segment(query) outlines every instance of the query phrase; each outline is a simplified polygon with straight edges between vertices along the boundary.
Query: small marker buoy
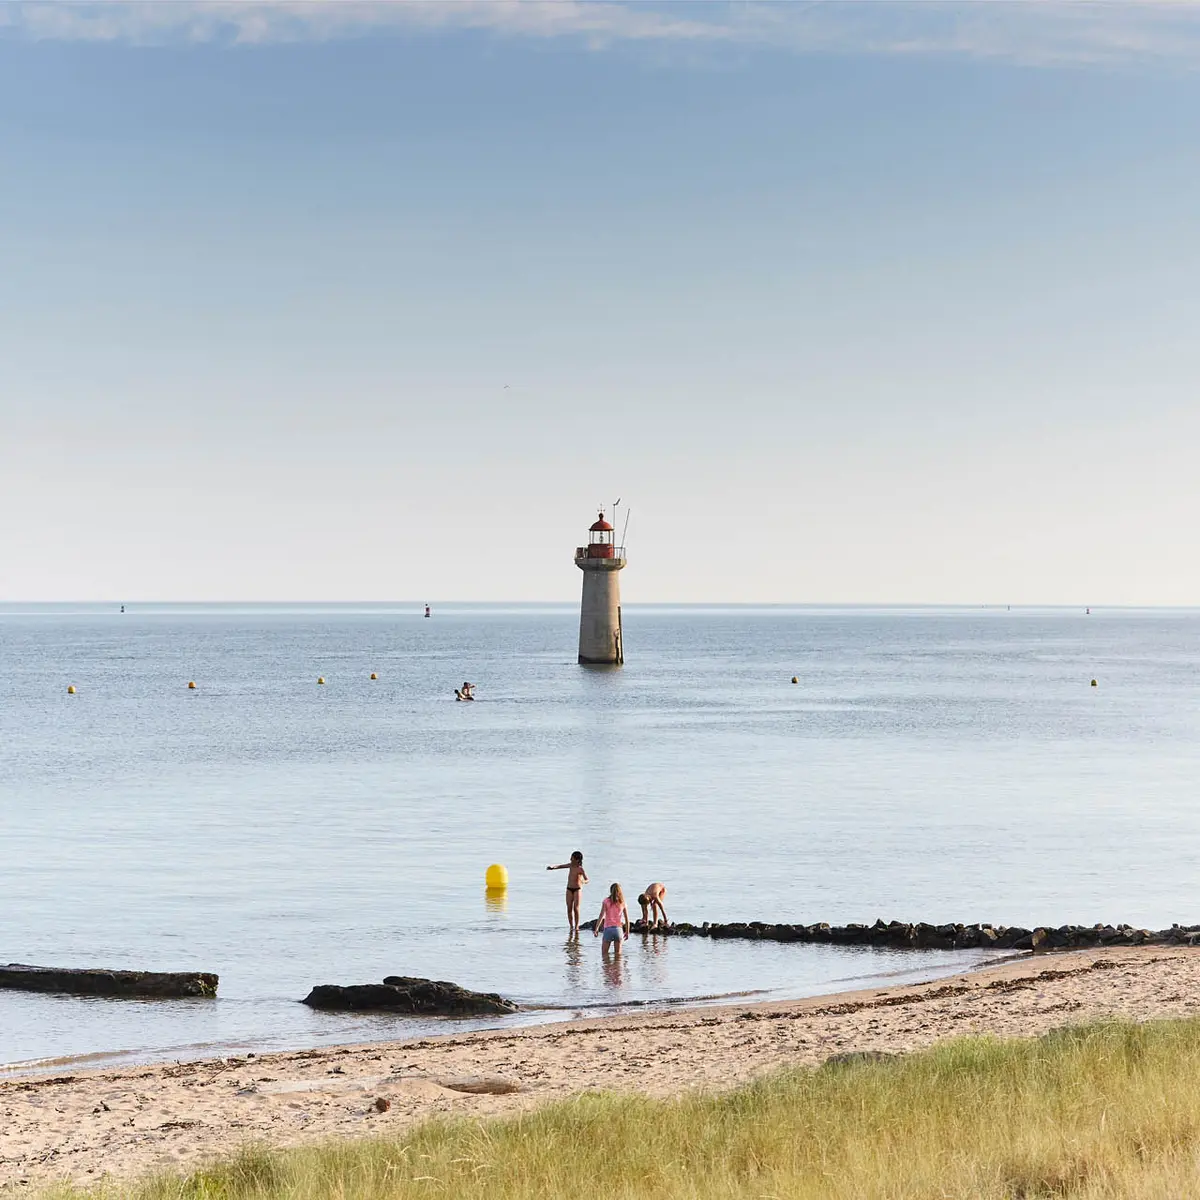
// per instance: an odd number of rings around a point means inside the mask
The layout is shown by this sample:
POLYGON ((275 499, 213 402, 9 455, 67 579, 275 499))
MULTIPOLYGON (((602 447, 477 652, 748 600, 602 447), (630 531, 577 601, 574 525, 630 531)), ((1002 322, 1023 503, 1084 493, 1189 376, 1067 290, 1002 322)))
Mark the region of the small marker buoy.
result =
POLYGON ((197 686, 194 681, 189 681, 186 687, 190 690, 195 690, 197 686))
POLYGON ((370 675, 370 679, 373 680, 377 680, 378 676, 377 677, 377 673, 373 672, 370 675))
POLYGON ((317 678, 317 685, 324 685, 326 681, 322 675, 317 678))
POLYGON ((74 685, 69 685, 67 689, 67 693, 71 695, 76 694, 76 689, 74 685))
POLYGON ((506 867, 498 863, 490 865, 487 869, 485 877, 486 887, 490 890, 502 890, 507 888, 508 882, 508 873, 506 867))
POLYGON ((1098 685, 1097 681, 1094 677, 1090 682, 1090 687, 1097 687, 1098 685))
POLYGON ((791 679, 791 683, 794 684, 798 684, 798 677, 794 675, 791 679))

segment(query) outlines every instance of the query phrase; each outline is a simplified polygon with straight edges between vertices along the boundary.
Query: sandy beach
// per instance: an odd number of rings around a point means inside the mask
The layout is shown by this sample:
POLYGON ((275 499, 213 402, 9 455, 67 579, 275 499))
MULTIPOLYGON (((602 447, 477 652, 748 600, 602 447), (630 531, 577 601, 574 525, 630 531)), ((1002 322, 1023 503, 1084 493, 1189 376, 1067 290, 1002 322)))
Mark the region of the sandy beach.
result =
POLYGON ((1200 955, 1193 950, 1146 947, 1029 957, 929 983, 795 1000, 617 1016, 535 1027, 315 1050, 75 1073, 69 1076, 10 1078, 0 1084, 0 1185, 17 1188, 59 1177, 84 1182, 194 1164, 248 1142, 285 1146, 320 1139, 384 1134, 430 1116, 505 1114, 593 1088, 671 1095, 693 1088, 725 1088, 781 1066, 818 1064, 833 1055, 857 1051, 908 1052, 949 1037, 971 1034, 1028 1037, 1065 1024, 1114 1015, 1140 1020, 1194 1014, 1200 1003, 1200 955), (480 1082, 513 1090, 471 1092, 480 1082))

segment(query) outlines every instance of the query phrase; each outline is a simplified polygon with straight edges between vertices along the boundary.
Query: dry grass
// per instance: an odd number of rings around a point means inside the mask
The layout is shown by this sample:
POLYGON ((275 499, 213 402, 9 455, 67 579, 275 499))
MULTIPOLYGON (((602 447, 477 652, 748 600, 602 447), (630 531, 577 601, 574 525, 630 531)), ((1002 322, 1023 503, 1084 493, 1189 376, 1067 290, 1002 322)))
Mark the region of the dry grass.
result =
POLYGON ((512 1120, 432 1122, 396 1138, 334 1143, 291 1151, 253 1151, 187 1176, 159 1177, 125 1187, 108 1184, 104 1194, 143 1200, 431 1200, 521 1200, 581 1197, 587 1200, 746 1200, 766 1197, 880 1200, 1061 1197, 1171 1200, 1200 1195, 1200 1020, 1137 1025, 1112 1023, 1069 1029, 1030 1041, 961 1040, 904 1058, 788 1072, 735 1091, 664 1101, 608 1094, 581 1096, 512 1120))

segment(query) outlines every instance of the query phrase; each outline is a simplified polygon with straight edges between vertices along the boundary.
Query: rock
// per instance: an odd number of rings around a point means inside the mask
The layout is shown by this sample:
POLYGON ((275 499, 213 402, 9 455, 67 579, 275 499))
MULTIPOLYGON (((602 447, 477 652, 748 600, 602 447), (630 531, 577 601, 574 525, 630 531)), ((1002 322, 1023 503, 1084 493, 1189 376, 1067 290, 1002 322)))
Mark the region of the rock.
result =
POLYGON ((391 1106, 391 1101, 385 1097, 378 1097, 374 1102, 374 1110, 381 1113, 389 1111, 391 1106))
POLYGON ((483 1076, 462 1078, 440 1079, 436 1081, 441 1087, 467 1094, 491 1094, 496 1095, 516 1093, 522 1090, 521 1085, 516 1081, 497 1076, 483 1076))
POLYGON ((996 947, 1003 949, 1020 948, 1029 949, 1028 945, 1023 946, 1020 944, 1030 937, 1031 931, 1020 927, 997 927, 997 934, 996 947))
POLYGON ((0 988, 28 991, 118 997, 157 998, 211 997, 216 995, 219 979, 217 974, 198 972, 171 973, 123 970, 39 967, 21 964, 0 965, 0 988))
POLYGON ((425 1015, 466 1016, 471 1015, 506 1014, 519 1011, 516 1004, 497 994, 473 992, 450 982, 400 976, 389 976, 380 984, 352 985, 348 986, 320 985, 313 988, 303 1002, 313 1008, 344 1011, 389 1011, 425 1015))

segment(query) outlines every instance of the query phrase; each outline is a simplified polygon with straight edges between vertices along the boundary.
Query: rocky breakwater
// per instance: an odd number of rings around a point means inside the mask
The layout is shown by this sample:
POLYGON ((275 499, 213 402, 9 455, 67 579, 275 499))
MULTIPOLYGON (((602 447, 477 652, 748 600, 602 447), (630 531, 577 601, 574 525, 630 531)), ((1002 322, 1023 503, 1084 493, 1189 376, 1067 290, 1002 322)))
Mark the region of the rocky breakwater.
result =
POLYGON ((317 985, 302 1002, 316 1009, 344 1011, 386 1011, 426 1016, 465 1016, 510 1014, 519 1011, 515 1003, 495 993, 482 993, 471 991, 451 982, 430 980, 416 977, 387 976, 382 983, 344 986, 332 985, 317 985))
POLYGON ((215 997, 219 982, 218 974, 203 972, 153 972, 145 971, 46 967, 21 964, 0 965, 0 988, 50 993, 139 998, 170 998, 215 997))
MULTIPOLYGON (((900 949, 972 949, 1025 950, 1037 953, 1063 949, 1151 944, 1200 945, 1200 925, 1189 926, 1173 925, 1168 929, 1152 930, 1125 925, 1069 925, 1031 928, 985 924, 884 922, 881 918, 873 924, 832 925, 823 921, 810 925, 761 922, 705 923, 698 925, 683 922, 655 928, 638 921, 631 926, 632 932, 663 935, 877 947, 900 949)), ((583 927, 593 929, 593 921, 583 927)))

